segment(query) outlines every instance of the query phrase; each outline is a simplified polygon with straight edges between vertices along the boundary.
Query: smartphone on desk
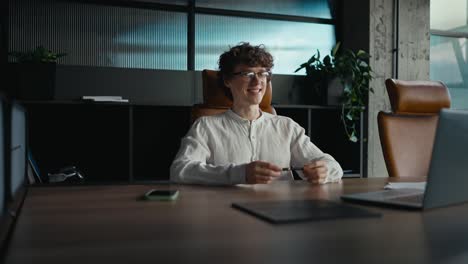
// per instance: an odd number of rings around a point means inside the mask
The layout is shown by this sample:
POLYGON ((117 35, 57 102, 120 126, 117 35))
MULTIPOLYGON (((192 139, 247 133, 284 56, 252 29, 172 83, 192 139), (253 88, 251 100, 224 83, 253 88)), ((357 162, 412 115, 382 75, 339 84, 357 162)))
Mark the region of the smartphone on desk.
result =
POLYGON ((144 194, 143 198, 144 200, 161 201, 171 201, 176 200, 179 194, 179 190, 167 190, 155 189, 151 189, 144 194))

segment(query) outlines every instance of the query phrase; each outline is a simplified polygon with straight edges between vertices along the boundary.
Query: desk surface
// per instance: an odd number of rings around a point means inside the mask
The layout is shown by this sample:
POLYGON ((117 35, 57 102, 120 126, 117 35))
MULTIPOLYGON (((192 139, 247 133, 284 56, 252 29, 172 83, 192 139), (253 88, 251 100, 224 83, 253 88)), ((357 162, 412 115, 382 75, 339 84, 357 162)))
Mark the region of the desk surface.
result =
POLYGON ((421 212, 366 206, 369 210, 382 213, 382 218, 344 219, 276 225, 261 220, 231 207, 232 202, 303 199, 318 199, 339 200, 340 194, 381 189, 388 179, 345 179, 342 183, 313 186, 301 181, 291 182, 279 182, 269 185, 224 187, 182 186, 169 186, 181 190, 178 201, 171 202, 140 201, 136 198, 152 187, 166 189, 167 185, 143 186, 139 185, 117 186, 33 187, 29 190, 6 252, 4 263, 222 263, 431 263, 468 263, 468 204, 421 212))

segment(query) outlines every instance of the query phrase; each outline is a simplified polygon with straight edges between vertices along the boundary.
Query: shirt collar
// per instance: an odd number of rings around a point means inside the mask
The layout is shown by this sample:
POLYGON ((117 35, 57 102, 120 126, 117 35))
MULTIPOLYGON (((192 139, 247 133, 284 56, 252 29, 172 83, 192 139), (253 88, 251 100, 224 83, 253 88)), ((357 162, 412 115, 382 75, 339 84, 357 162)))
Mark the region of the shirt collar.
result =
MULTIPOLYGON (((241 123, 248 123, 251 121, 240 116, 230 109, 227 111, 226 112, 227 116, 241 123)), ((260 109, 260 115, 257 119, 252 121, 252 123, 262 122, 265 118, 265 116, 264 112, 260 109)))

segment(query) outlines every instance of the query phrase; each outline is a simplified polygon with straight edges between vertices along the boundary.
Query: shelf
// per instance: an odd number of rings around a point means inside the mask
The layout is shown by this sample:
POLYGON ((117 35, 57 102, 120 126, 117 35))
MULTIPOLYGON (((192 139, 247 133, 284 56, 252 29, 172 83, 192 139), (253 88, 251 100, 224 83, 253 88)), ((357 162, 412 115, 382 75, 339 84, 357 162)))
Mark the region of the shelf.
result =
POLYGON ((130 169, 128 162, 130 153, 128 141, 129 137, 129 108, 121 105, 86 105, 66 104, 62 105, 50 104, 25 104, 28 114, 29 146, 39 166, 41 174, 46 176, 48 172, 67 166, 76 166, 83 174, 88 181, 109 181, 128 180, 130 169))
POLYGON ((29 145, 43 175, 53 170, 67 166, 76 166, 89 182, 112 181, 144 181, 169 180, 169 168, 180 144, 180 140, 188 131, 190 124, 190 107, 143 105, 133 105, 118 103, 90 103, 63 101, 44 102, 24 101, 23 103, 28 110, 29 140, 29 145))
POLYGON ((341 109, 341 106, 330 106, 312 105, 308 105, 290 104, 273 104, 272 106, 275 108, 291 108, 310 109, 341 109))
MULTIPOLYGON (((308 105, 282 105, 282 107, 275 107, 278 115, 286 116, 291 118, 305 129, 305 133, 310 137, 311 141, 321 150, 331 155, 341 164, 343 169, 352 171, 361 176, 363 173, 363 139, 362 134, 359 143, 349 141, 344 132, 344 128, 341 119, 341 108, 337 107, 328 107, 308 105)), ((361 121, 359 132, 363 131, 363 125, 361 121)), ((361 119, 363 118, 361 113, 361 119)))
POLYGON ((343 178, 360 178, 362 177, 361 174, 345 174, 344 173, 343 178))
MULTIPOLYGON (((71 101, 22 101, 28 110, 29 138, 29 145, 43 175, 52 170, 71 165, 78 166, 89 182, 139 182, 169 180, 170 166, 179 148, 181 140, 190 128, 191 106, 170 106, 118 103, 94 103, 71 101)), ((277 108, 278 114, 288 116, 304 127, 312 142, 325 152, 329 153, 341 164, 343 169, 354 172, 344 177, 359 177, 362 170, 362 145, 349 142, 344 135, 339 118, 339 108, 312 106, 286 106, 277 108)))

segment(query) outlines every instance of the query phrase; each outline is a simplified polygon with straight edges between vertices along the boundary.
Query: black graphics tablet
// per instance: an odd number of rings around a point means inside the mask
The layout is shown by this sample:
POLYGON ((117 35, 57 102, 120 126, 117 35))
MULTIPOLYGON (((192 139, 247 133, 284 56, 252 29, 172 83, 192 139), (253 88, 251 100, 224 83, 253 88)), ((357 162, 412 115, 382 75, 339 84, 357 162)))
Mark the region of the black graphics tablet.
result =
POLYGON ((234 203, 231 206, 272 223, 278 224, 294 222, 313 221, 318 221, 345 218, 379 217, 382 215, 365 209, 336 202, 321 200, 288 200, 286 201, 274 201, 256 202, 234 203))

